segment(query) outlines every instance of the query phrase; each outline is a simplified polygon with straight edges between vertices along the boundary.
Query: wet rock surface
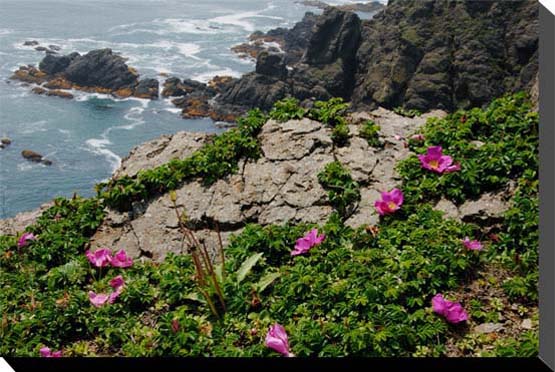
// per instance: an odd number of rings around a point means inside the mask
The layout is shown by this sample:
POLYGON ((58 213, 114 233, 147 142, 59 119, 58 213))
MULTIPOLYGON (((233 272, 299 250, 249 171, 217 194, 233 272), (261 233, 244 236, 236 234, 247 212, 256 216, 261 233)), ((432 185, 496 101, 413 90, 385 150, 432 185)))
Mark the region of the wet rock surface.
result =
POLYGON ((99 93, 110 94, 120 97, 134 96, 140 98, 157 99, 159 94, 158 89, 159 82, 155 79, 146 79, 140 80, 136 71, 125 63, 125 59, 106 48, 91 51, 83 55, 75 52, 67 55, 48 54, 40 61, 38 69, 33 66, 22 66, 12 75, 11 79, 41 85, 33 88, 34 93, 65 98, 74 98, 71 93, 59 90, 73 89, 99 93))

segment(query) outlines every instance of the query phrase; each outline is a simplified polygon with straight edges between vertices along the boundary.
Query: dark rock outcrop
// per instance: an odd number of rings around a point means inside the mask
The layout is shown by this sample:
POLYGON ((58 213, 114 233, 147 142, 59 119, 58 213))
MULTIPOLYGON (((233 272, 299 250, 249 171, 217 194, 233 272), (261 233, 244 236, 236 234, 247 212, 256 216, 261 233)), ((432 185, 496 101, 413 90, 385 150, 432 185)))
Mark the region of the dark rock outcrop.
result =
POLYGON ((357 53, 356 87, 352 98, 356 106, 387 107, 403 106, 421 110, 433 108, 453 109, 481 106, 506 92, 529 88, 537 70, 538 28, 538 3, 533 1, 489 2, 474 1, 390 1, 386 9, 371 20, 362 24, 362 43, 357 53))
POLYGON ((39 63, 39 69, 44 72, 50 75, 53 75, 63 71, 67 68, 74 59, 81 55, 77 54, 79 53, 75 53, 67 56, 61 56, 49 54, 39 63))
POLYGON ((279 52, 284 53, 284 60, 287 65, 297 63, 301 58, 307 47, 313 32, 313 28, 318 17, 312 12, 307 12, 301 21, 296 23, 292 29, 280 28, 273 29, 265 33, 258 31, 250 35, 248 43, 244 43, 233 47, 232 50, 242 56, 248 56, 252 58, 257 59, 259 52, 266 51, 274 53, 279 52), (278 44, 281 50, 275 48, 270 43, 274 43, 278 44))
POLYGON ((239 111, 254 107, 269 109, 275 101, 290 95, 303 99, 325 99, 335 96, 349 98, 353 87, 353 79, 355 72, 355 58, 360 36, 360 20, 356 14, 329 7, 318 17, 307 43, 307 49, 301 61, 293 67, 291 71, 287 71, 284 59, 275 54, 265 52, 258 54, 256 71, 245 75, 233 83, 216 98, 217 105, 232 111, 239 111))
POLYGON ((66 78, 72 82, 81 86, 98 86, 115 90, 136 85, 138 82, 138 75, 127 66, 123 57, 113 54, 112 49, 101 49, 91 51, 85 55, 76 57, 63 73, 66 78))
POLYGON ((159 93, 159 84, 158 80, 150 78, 152 79, 144 79, 140 81, 136 87, 133 95, 139 98, 152 99, 158 99, 159 93))
MULTIPOLYGON (((341 5, 336 5, 335 7, 341 10, 347 11, 360 12, 373 13, 381 10, 386 6, 378 1, 372 1, 374 2, 360 3, 347 4, 341 5)), ((326 2, 318 0, 304 0, 302 1, 297 1, 295 2, 307 6, 315 7, 323 10, 329 6, 326 2)))
POLYGON ((34 93, 67 98, 73 98, 72 94, 62 90, 73 89, 106 94, 112 94, 118 97, 128 97, 132 96, 149 99, 157 99, 159 94, 159 82, 155 79, 147 79, 139 80, 139 76, 135 70, 127 65, 124 58, 113 53, 111 49, 92 50, 83 56, 75 52, 64 56, 48 54, 41 61, 38 69, 32 66, 21 66, 11 78, 29 83, 39 84, 43 86, 33 88, 34 93))
POLYGON ((24 46, 35 46, 39 45, 39 42, 35 40, 28 40, 23 43, 24 46))
POLYGON ((255 73, 259 74, 274 77, 280 79, 284 79, 287 75, 287 71, 284 59, 282 55, 275 53, 269 53, 265 51, 259 54, 257 60, 255 73))
MULTIPOLYGON (((533 1, 485 2, 472 0, 400 1, 394 0, 371 20, 360 21, 355 14, 326 6, 324 13, 317 17, 303 48, 299 62, 291 65, 287 74, 281 77, 268 71, 280 70, 280 61, 263 59, 264 68, 243 76, 220 95, 216 100, 217 106, 239 111, 254 107, 268 108, 269 102, 290 95, 300 99, 325 99, 338 96, 350 101, 354 109, 373 109, 380 106, 391 109, 399 106, 426 111, 435 108, 449 110, 481 106, 506 93, 524 90, 533 92, 538 69, 538 3, 533 1)), ((273 36, 296 35, 278 29, 256 37, 265 38, 273 36)), ((289 51, 286 43, 282 41, 286 62, 289 51)), ((259 50, 257 64, 261 62, 259 50)))
POLYGON ((33 162, 41 163, 45 165, 52 165, 52 161, 45 159, 42 155, 31 150, 23 150, 21 154, 26 159, 33 162))

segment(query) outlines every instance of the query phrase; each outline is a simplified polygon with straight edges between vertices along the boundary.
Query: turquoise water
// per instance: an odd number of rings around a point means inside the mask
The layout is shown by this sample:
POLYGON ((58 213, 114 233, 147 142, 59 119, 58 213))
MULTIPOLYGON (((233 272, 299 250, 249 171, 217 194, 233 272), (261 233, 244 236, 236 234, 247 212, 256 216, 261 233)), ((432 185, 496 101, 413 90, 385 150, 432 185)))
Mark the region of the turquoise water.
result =
MULTIPOLYGON (((288 0, 244 0, 240 1, 222 0, 119 0, 1 0, 0 12, 0 137, 8 136, 13 144, 0 152, 0 218, 10 217, 19 212, 33 209, 57 196, 71 196, 74 192, 86 196, 93 196, 95 184, 110 177, 111 173, 134 146, 162 135, 182 130, 216 132, 220 131, 211 119, 183 120, 168 100, 151 101, 136 99, 117 100, 108 96, 75 92, 76 99, 71 100, 33 95, 28 87, 7 79, 21 64, 38 64, 45 54, 22 45, 25 40, 36 40, 43 46, 54 44, 62 48, 60 53, 66 54, 75 51, 85 53, 89 50, 108 47, 128 58, 128 64, 136 68, 142 77, 153 77, 163 81, 162 73, 205 81, 216 75, 239 76, 254 69, 254 62, 240 59, 229 50, 231 46, 245 41, 249 34, 256 30, 266 31, 278 27, 290 27, 300 20, 306 11, 320 12, 288 0), (31 163, 21 157, 22 149, 32 149, 54 162, 52 166, 31 163)), ((333 1, 329 3, 347 3, 356 1, 333 1)))

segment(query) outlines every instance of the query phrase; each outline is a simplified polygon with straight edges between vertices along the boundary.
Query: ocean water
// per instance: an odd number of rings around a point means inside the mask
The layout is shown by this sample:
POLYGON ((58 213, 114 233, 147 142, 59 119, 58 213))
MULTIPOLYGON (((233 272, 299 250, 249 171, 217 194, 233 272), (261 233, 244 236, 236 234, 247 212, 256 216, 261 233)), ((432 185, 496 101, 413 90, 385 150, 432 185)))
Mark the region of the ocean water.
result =
MULTIPOLYGON (((134 146, 162 135, 184 130, 214 132, 221 131, 211 119, 184 120, 169 100, 114 99, 110 96, 75 92, 76 99, 70 100, 36 95, 30 92, 31 87, 7 79, 21 64, 38 64, 45 54, 23 45, 25 40, 37 40, 42 46, 55 45, 61 47, 61 54, 77 51, 83 53, 100 48, 111 48, 128 59, 127 63, 137 69, 141 77, 153 77, 162 82, 165 78, 160 73, 207 82, 215 75, 239 76, 254 69, 254 61, 239 59, 229 48, 244 41, 255 30, 265 31, 278 27, 291 27, 300 20, 306 11, 322 12, 287 0, 0 0, 0 137, 9 137, 13 144, 0 151, 0 218, 10 217, 20 212, 33 209, 57 196, 70 196, 74 193, 85 196, 93 196, 95 184, 108 178, 134 146), (23 149, 35 150, 54 162, 52 166, 31 163, 21 157, 23 149)), ((353 3, 358 1, 334 1, 329 4, 353 3)))

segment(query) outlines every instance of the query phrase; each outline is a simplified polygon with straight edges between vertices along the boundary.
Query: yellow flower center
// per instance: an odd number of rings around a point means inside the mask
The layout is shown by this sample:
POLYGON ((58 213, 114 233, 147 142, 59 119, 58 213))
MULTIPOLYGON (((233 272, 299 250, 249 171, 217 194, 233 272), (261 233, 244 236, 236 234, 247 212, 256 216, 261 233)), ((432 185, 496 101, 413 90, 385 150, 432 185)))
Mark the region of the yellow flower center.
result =
POLYGON ((439 161, 437 160, 433 160, 429 161, 429 164, 431 168, 436 169, 439 167, 439 161))
POLYGON ((397 204, 393 202, 389 202, 388 205, 389 209, 392 210, 396 209, 397 208, 397 204))

